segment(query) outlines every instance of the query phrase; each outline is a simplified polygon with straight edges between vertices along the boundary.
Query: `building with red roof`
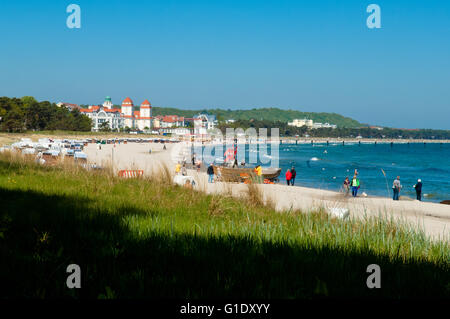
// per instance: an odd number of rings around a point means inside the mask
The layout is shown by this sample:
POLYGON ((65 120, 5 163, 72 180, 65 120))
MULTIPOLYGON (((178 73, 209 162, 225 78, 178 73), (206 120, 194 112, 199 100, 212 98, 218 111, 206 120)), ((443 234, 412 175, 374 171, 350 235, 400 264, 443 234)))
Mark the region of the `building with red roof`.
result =
POLYGON ((120 109, 105 107, 105 103, 102 105, 91 105, 86 108, 80 109, 80 112, 88 116, 92 121, 92 131, 99 131, 106 127, 114 131, 118 131, 122 128, 124 124, 124 120, 121 113, 120 109))
POLYGON ((147 99, 140 105, 140 111, 134 110, 134 105, 132 100, 128 97, 122 102, 122 106, 121 108, 124 119, 124 123, 125 127, 129 127, 131 129, 137 129, 143 131, 147 129, 152 129, 152 107, 150 103, 147 99))
POLYGON ((152 104, 146 99, 142 102, 138 110, 135 108, 133 100, 129 97, 127 97, 123 100, 120 108, 115 108, 109 96, 108 95, 102 105, 91 105, 87 108, 80 109, 80 112, 90 117, 93 122, 92 129, 96 131, 100 130, 106 121, 112 130, 119 130, 127 127, 133 130, 138 130, 142 131, 149 130, 153 128, 159 129, 168 128, 184 128, 188 119, 175 115, 158 116, 154 117, 152 115, 152 104))

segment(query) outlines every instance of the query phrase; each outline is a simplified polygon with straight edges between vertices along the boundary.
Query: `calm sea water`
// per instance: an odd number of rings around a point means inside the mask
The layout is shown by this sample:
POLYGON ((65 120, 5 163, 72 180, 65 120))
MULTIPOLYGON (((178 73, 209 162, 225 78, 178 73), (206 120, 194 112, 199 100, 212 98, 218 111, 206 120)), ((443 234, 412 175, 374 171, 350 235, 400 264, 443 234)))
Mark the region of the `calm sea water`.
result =
MULTIPOLYGON (((352 178, 354 170, 358 170, 361 183, 360 193, 365 192, 370 196, 392 197, 392 181, 399 175, 403 188, 400 195, 415 198, 415 191, 413 187, 418 178, 422 179, 423 187, 423 201, 439 202, 443 200, 450 200, 450 144, 394 144, 391 148, 391 144, 345 144, 324 144, 301 144, 297 145, 285 144, 279 146, 279 166, 283 169, 280 178, 280 183, 285 183, 285 173, 288 168, 295 166, 297 172, 296 185, 330 190, 339 191, 346 176, 352 178), (318 161, 311 161, 315 156, 318 161), (386 174, 386 179, 383 174, 382 169, 386 174)), ((249 154, 247 144, 246 161, 247 163, 249 154)), ((268 152, 270 156, 270 146, 268 152)))
POLYGON ((419 177, 423 184, 422 194, 426 194, 422 200, 437 202, 450 199, 450 144, 394 144, 391 148, 390 144, 356 144, 351 145, 347 144, 343 146, 339 144, 331 145, 322 144, 308 145, 280 145, 279 156, 279 163, 284 172, 280 179, 285 181, 284 176, 286 169, 294 165, 297 172, 296 185, 339 191, 346 176, 352 178, 354 169, 358 170, 361 183, 360 192, 365 192, 369 195, 384 196, 392 196, 392 183, 398 174, 403 186, 401 195, 415 198, 415 191, 413 187, 419 177), (314 157, 318 158, 318 161, 310 161, 314 157), (386 179, 383 174, 382 169, 386 173, 386 179))

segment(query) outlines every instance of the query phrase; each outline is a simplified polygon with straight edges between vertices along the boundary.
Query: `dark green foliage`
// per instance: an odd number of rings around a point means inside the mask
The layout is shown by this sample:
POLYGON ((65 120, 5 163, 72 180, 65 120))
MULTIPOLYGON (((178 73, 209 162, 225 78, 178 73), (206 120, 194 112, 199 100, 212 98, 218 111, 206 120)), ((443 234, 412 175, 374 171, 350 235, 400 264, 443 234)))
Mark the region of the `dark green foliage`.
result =
POLYGON ((374 128, 365 127, 355 128, 351 128, 339 127, 335 129, 329 128, 309 129, 305 126, 300 128, 287 125, 287 122, 274 121, 274 122, 265 120, 261 121, 253 120, 239 120, 234 123, 227 124, 223 123, 219 123, 219 129, 221 129, 224 135, 226 132, 226 128, 241 128, 246 129, 252 127, 257 129, 264 128, 268 128, 268 135, 270 135, 270 128, 279 128, 279 135, 284 137, 299 135, 301 138, 307 134, 311 137, 326 137, 335 138, 339 137, 344 138, 353 138, 360 136, 363 138, 382 138, 395 139, 399 138, 410 139, 450 139, 450 130, 437 130, 425 129, 409 130, 389 128, 384 128, 381 130, 374 128))
POLYGON ((190 118, 191 117, 199 113, 204 112, 211 114, 216 115, 219 121, 223 121, 229 119, 250 121, 248 120, 276 122, 282 122, 286 123, 296 118, 308 118, 316 122, 335 124, 340 127, 361 127, 363 125, 357 121, 347 117, 334 113, 323 113, 303 112, 295 110, 288 110, 276 108, 255 108, 248 110, 232 110, 218 109, 186 110, 174 108, 157 107, 153 107, 153 115, 173 115, 173 114, 190 118))
POLYGON ((77 110, 70 111, 64 107, 59 107, 47 101, 38 102, 32 97, 24 97, 21 99, 4 97, 0 97, 0 131, 9 132, 23 132, 29 130, 35 131, 48 130, 91 131, 91 120, 86 116, 82 114, 77 110))

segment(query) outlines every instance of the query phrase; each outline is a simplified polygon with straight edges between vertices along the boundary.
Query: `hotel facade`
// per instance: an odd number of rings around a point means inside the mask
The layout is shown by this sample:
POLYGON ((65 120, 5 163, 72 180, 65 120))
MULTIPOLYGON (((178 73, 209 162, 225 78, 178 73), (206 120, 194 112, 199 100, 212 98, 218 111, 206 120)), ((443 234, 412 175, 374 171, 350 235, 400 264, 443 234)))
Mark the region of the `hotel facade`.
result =
POLYGON ((128 97, 123 101, 120 108, 115 108, 109 96, 108 95, 102 105, 91 105, 86 108, 81 108, 80 112, 88 116, 92 121, 92 131, 99 131, 107 127, 113 131, 119 131, 126 128, 133 130, 145 131, 156 130, 166 133, 170 133, 180 135, 192 131, 192 133, 202 135, 206 134, 208 130, 213 129, 218 123, 215 115, 199 114, 189 119, 175 115, 157 116, 154 117, 152 113, 152 105, 147 99, 142 102, 138 110, 136 110, 133 101, 128 97), (194 124, 195 129, 188 130, 186 127, 188 123, 194 124))

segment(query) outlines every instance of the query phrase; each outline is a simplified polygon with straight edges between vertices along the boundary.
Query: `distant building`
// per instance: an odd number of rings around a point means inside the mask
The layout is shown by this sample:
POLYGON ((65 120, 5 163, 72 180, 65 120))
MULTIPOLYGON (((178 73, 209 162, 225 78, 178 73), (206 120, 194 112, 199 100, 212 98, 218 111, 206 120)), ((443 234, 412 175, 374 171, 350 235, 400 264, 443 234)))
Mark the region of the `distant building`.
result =
POLYGON ((152 108, 150 103, 147 99, 142 103, 140 107, 140 111, 135 111, 134 108, 133 102, 128 96, 122 103, 121 111, 122 115, 125 120, 124 125, 132 129, 137 129, 142 131, 146 129, 152 129, 152 108))
POLYGON ((338 126, 327 123, 322 123, 316 122, 318 123, 314 123, 312 128, 314 129, 321 128, 334 128, 332 129, 338 128, 336 127, 338 126))
POLYGON ((103 102, 103 107, 108 109, 112 109, 113 108, 113 104, 111 100, 111 97, 107 96, 105 99, 104 104, 103 102))
POLYGON ((305 126, 311 129, 324 128, 333 128, 333 129, 337 128, 337 126, 332 124, 326 123, 320 123, 318 122, 314 123, 313 120, 307 119, 295 119, 291 122, 288 122, 289 127, 290 126, 301 127, 305 126))
POLYGON ((313 121, 308 119, 295 119, 291 122, 288 122, 289 127, 290 126, 301 127, 306 126, 310 128, 314 127, 313 126, 313 121))
POLYGON ((212 115, 204 113, 200 113, 193 117, 194 127, 194 134, 199 135, 206 135, 208 130, 214 129, 218 124, 218 121, 215 115, 212 115))
POLYGON ((81 110, 80 109, 82 108, 77 104, 75 104, 63 102, 60 102, 56 104, 59 107, 65 107, 70 111, 74 110, 75 109, 81 110))
POLYGON ((161 134, 166 133, 179 136, 189 136, 193 133, 193 129, 191 129, 183 127, 175 127, 173 128, 161 128, 158 130, 160 135, 161 134))
POLYGON ((102 106, 91 106, 87 109, 80 109, 80 112, 88 116, 92 121, 92 131, 99 131, 104 123, 107 123, 109 128, 114 131, 118 131, 122 128, 124 124, 124 120, 121 114, 119 109, 110 109, 106 108, 102 106))
POLYGON ((104 103, 100 106, 96 105, 92 105, 85 109, 80 109, 80 112, 88 116, 92 119, 92 131, 98 131, 101 127, 102 123, 108 122, 111 130, 119 130, 128 127, 132 130, 143 130, 152 128, 152 109, 150 102, 146 99, 141 105, 139 111, 135 111, 134 108, 133 102, 128 96, 122 103, 121 108, 114 108, 110 97, 106 96, 104 103))
POLYGON ((180 117, 176 115, 168 115, 161 118, 160 119, 160 127, 163 128, 182 127, 186 126, 185 125, 185 121, 184 117, 180 117))

